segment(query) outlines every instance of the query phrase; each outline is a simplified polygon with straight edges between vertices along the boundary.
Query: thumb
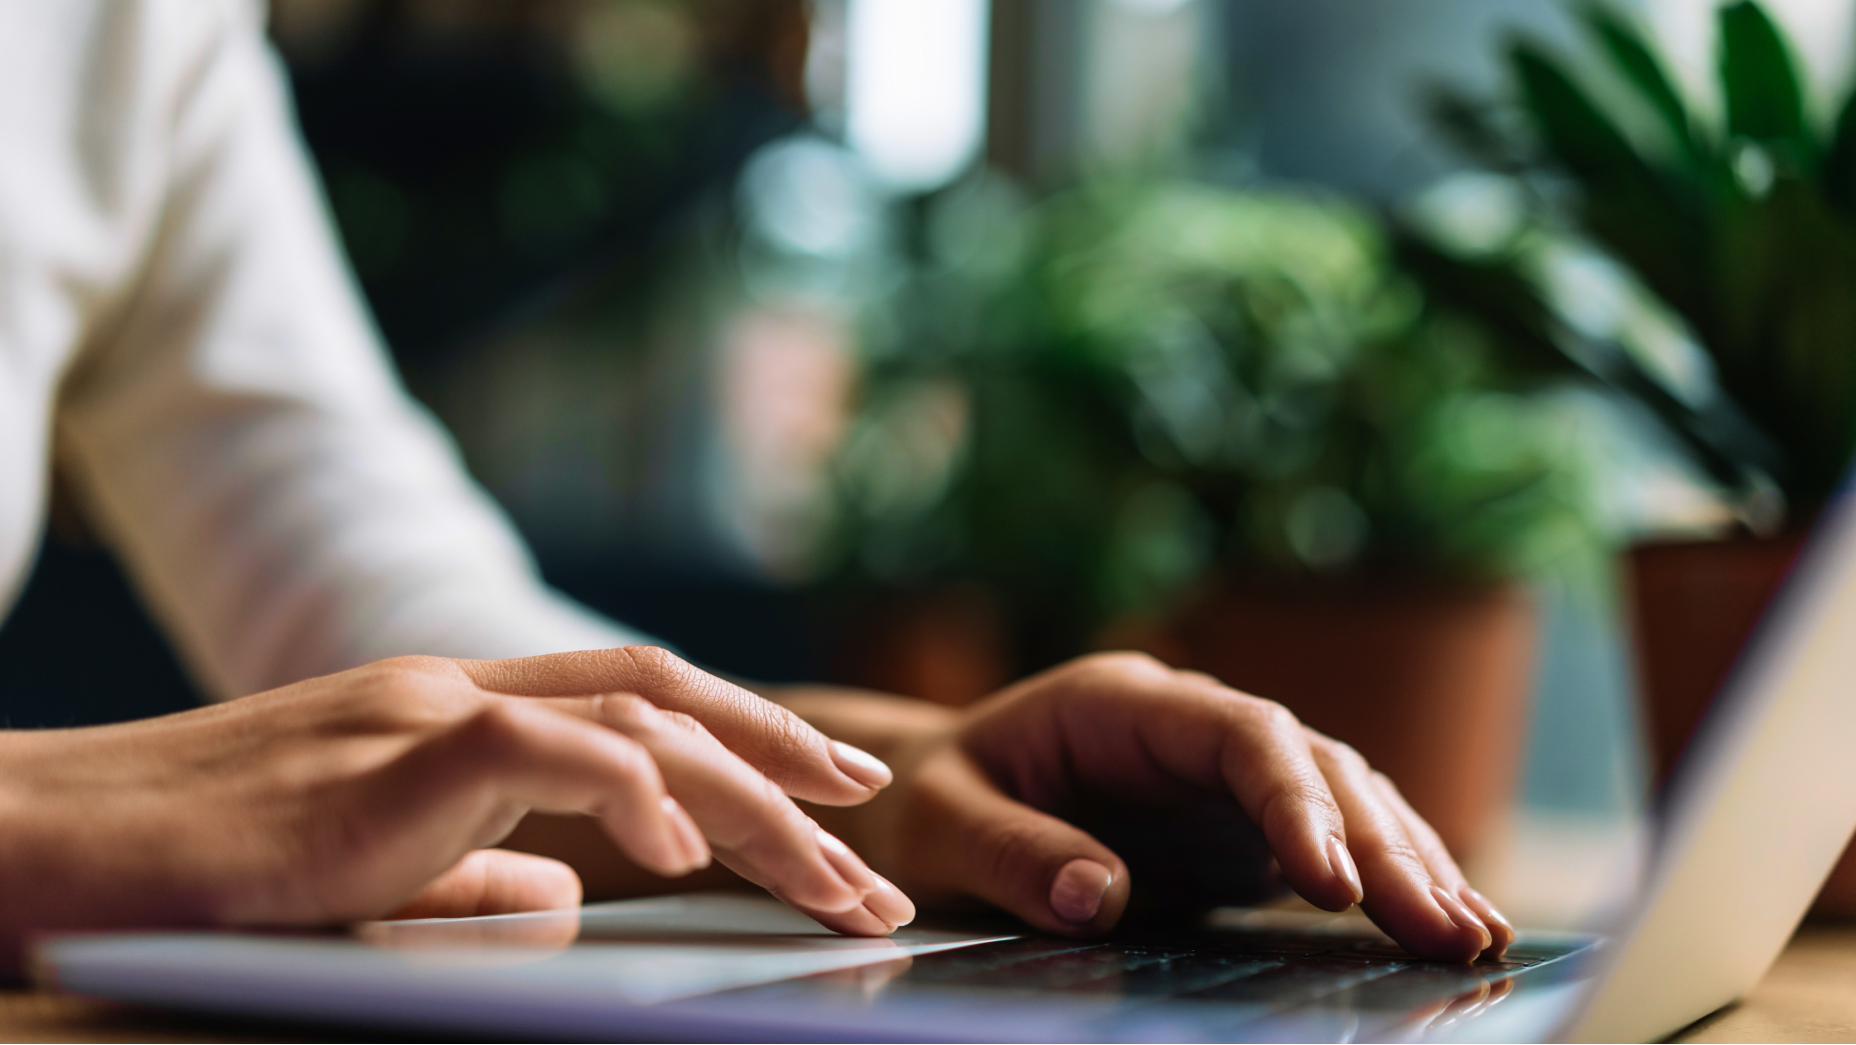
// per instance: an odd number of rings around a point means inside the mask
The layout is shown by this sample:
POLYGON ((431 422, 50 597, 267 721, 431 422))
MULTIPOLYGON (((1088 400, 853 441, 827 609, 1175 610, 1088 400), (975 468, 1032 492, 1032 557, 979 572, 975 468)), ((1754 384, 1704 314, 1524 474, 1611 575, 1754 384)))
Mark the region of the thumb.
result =
POLYGON ((469 917, 577 907, 582 899, 582 885, 575 871, 565 863, 546 857, 500 849, 481 849, 470 852, 456 864, 425 885, 413 899, 387 917, 393 919, 469 917))
POLYGON ((918 779, 929 813, 918 826, 909 860, 918 869, 914 877, 934 891, 972 895, 1004 909, 1043 931, 1082 937, 1106 932, 1118 922, 1129 900, 1130 876, 1123 859, 1085 831, 1015 800, 1000 791, 964 753, 951 750, 939 754, 920 768, 918 779))

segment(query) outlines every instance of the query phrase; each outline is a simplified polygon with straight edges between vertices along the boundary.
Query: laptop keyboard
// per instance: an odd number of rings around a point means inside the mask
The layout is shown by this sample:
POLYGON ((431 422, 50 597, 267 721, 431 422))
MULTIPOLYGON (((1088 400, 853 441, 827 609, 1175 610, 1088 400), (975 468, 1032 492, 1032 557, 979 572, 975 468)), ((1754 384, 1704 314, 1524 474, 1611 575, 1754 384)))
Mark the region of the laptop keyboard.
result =
POLYGON ((1150 1034, 1157 1018, 1187 1021, 1161 1024, 1182 1038, 1250 1037, 1275 1019, 1292 1038, 1309 1034, 1308 1015, 1339 1017, 1345 1025, 1335 1034, 1383 1036, 1439 1027, 1503 1001, 1512 990, 1517 976, 1589 946, 1589 938, 1569 936, 1525 939, 1501 960, 1464 964, 1413 960, 1361 919, 1308 919, 1313 932, 1285 931, 1268 924, 1085 941, 1029 937, 929 954, 893 963, 749 989, 763 996, 861 996, 861 1004, 928 1002, 938 996, 971 1012, 1020 999, 1045 1005, 1066 998, 1090 1011, 1101 1040, 1150 1034))
POLYGON ((1469 989, 1569 953, 1570 947, 1524 950, 1501 961, 1467 964, 1418 961, 1389 944, 1294 936, 1240 937, 1209 933, 1170 941, 1131 940, 1090 943, 1030 938, 916 957, 897 984, 1045 993, 1058 992, 1145 998, 1201 998, 1206 1000, 1293 1003, 1387 978, 1433 997, 1439 990, 1469 989))

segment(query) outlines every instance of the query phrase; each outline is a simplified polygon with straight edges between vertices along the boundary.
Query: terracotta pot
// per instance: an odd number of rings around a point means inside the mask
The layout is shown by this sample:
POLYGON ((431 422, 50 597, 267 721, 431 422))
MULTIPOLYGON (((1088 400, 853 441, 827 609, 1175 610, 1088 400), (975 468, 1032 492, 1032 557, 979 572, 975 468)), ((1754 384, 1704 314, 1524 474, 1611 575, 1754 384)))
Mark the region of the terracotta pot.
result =
POLYGON ((1355 584, 1229 587, 1205 600, 1176 627, 1173 658, 1251 693, 1282 702, 1311 727, 1351 744, 1392 779, 1459 858, 1471 858, 1499 823, 1512 800, 1521 760, 1536 631, 1534 606, 1519 586, 1454 588, 1414 583, 1364 582, 1355 584))
MULTIPOLYGON (((1660 787, 1686 747, 1802 547, 1804 530, 1775 537, 1652 543, 1632 548, 1628 560, 1631 614, 1652 779, 1660 787)), ((1848 849, 1836 865, 1812 909, 1818 915, 1856 916, 1856 849, 1848 849)))
POLYGON ((1648 543, 1630 549, 1628 562, 1631 620, 1652 779, 1659 788, 1681 755, 1794 560, 1802 540, 1794 534, 1780 537, 1648 543))

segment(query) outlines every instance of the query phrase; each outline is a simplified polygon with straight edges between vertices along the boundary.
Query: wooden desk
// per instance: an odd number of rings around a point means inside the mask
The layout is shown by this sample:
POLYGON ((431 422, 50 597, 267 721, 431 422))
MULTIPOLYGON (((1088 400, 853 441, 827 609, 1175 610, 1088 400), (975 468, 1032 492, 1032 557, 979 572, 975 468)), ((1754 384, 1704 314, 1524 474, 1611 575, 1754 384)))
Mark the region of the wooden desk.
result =
MULTIPOLYGON (((1806 926, 1795 939, 1766 978, 1742 1003, 1702 1020, 1672 1040, 1687 1043, 1740 1042, 1856 1042, 1856 925, 1806 926)), ((426 1040, 426 1036, 382 1035, 378 1030, 318 1027, 290 1024, 217 1021, 145 1012, 34 991, 0 991, 0 1041, 91 1042, 277 1042, 426 1040)))

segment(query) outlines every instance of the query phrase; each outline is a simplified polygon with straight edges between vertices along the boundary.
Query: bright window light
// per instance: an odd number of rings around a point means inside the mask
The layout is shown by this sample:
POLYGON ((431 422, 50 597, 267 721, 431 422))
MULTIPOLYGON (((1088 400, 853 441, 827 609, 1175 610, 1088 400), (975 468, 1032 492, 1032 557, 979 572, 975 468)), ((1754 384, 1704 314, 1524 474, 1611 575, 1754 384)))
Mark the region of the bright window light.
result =
POLYGON ((984 132, 988 0, 850 0, 847 21, 846 127, 849 144, 883 183, 896 191, 925 191, 947 183, 974 161, 984 132))

